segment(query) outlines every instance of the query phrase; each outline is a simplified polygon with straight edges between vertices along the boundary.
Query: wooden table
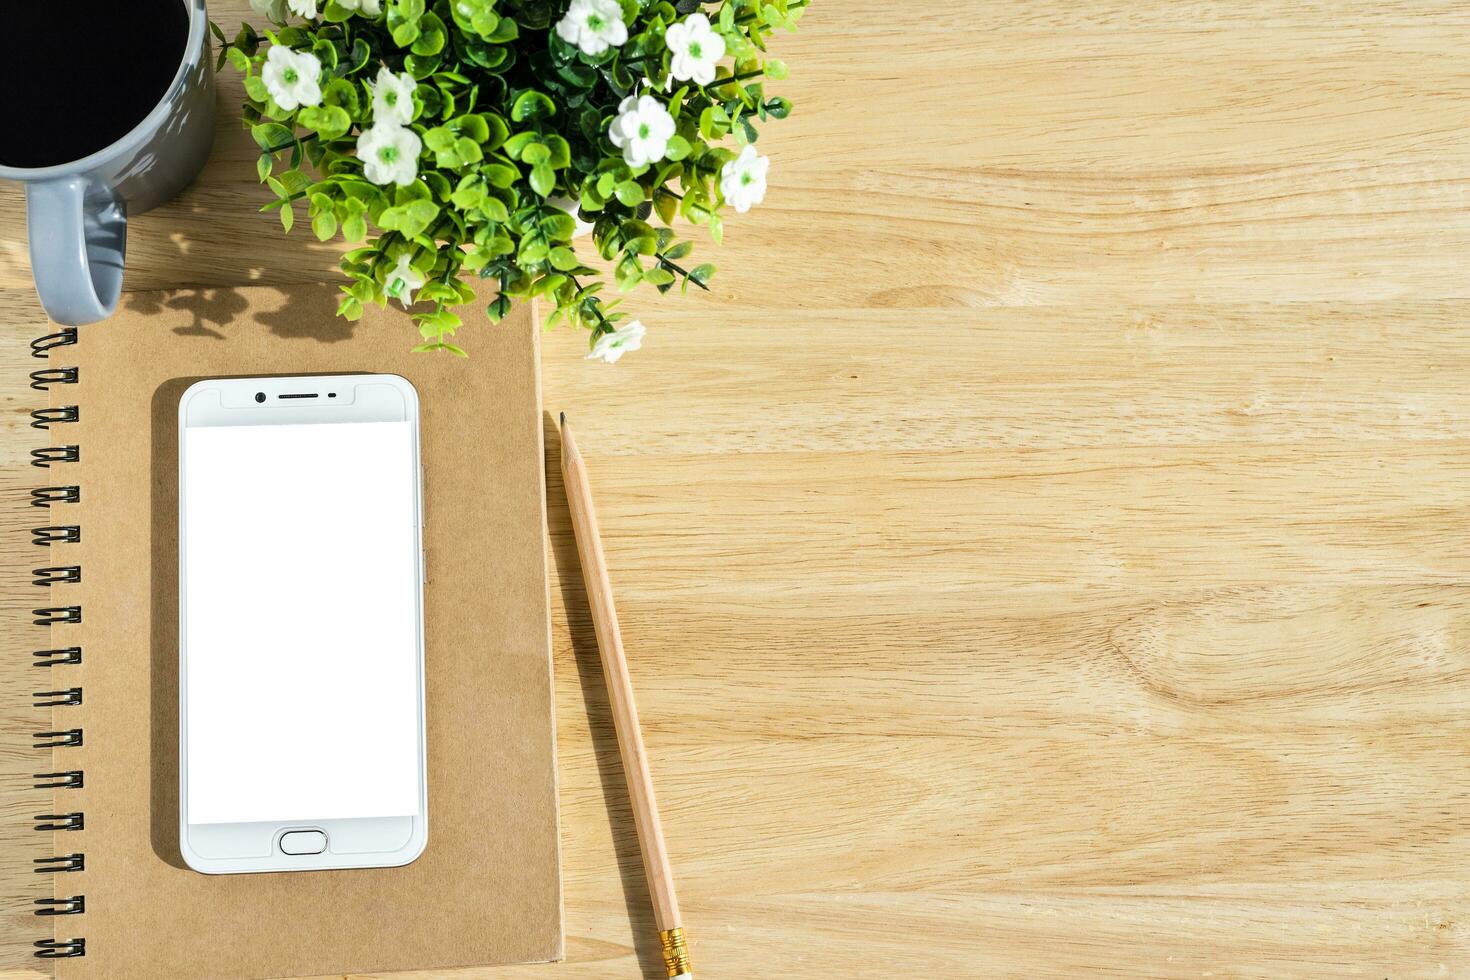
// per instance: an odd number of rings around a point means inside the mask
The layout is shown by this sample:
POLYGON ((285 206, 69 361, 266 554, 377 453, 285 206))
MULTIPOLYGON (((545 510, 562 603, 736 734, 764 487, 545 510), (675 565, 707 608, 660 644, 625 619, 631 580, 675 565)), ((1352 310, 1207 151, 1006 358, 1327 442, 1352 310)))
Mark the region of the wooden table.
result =
MULTIPOLYGON (((675 302, 633 297, 650 331, 645 349, 612 368, 580 359, 586 338, 562 329, 544 340, 546 406, 572 416, 596 481, 603 528, 700 977, 1470 977, 1470 78, 1470 10, 1453 2, 1071 2, 907 4, 820 0, 797 37, 778 41, 797 112, 760 141, 774 161, 767 204, 729 225, 714 292, 675 302)), ((580 582, 553 583, 567 896, 568 964, 474 974, 534 978, 659 977, 643 883, 580 582)), ((182 200, 132 223, 129 288, 285 283, 331 277, 335 253, 260 216, 248 140, 225 121, 211 170, 182 200)), ((0 615, 17 624, 30 604, 27 487, 28 338, 38 332, 17 192, 0 195, 0 386, 4 491, 0 615)), ((0 664, 4 964, 29 969, 31 812, 27 647, 7 629, 0 664)), ((550 539, 559 560, 573 547, 554 466, 550 539)), ((213 12, 233 27, 247 4, 228 0, 213 12)))

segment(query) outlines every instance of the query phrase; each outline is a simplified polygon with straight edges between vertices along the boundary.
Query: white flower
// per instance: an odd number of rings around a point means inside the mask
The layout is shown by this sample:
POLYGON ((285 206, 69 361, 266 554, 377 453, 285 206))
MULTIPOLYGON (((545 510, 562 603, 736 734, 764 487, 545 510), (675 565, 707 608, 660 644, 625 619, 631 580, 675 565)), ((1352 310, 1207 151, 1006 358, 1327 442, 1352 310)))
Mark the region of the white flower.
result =
POLYGON ((283 110, 291 111, 301 106, 314 106, 320 103, 322 95, 318 80, 321 70, 321 63, 311 52, 296 52, 283 45, 274 45, 268 50, 266 62, 262 70, 262 79, 271 97, 283 110))
POLYGON ((724 56, 726 48, 724 39, 712 29, 708 19, 703 13, 696 13, 679 22, 670 25, 665 31, 665 42, 672 54, 671 75, 683 81, 692 80, 700 85, 708 85, 714 80, 716 63, 724 56))
POLYGON ((626 353, 640 348, 646 329, 640 321, 635 320, 609 333, 604 333, 599 336, 592 351, 585 359, 600 359, 609 364, 615 363, 626 353))
POLYGON ((271 20, 278 23, 285 21, 285 0, 250 0, 251 7, 258 12, 267 16, 271 20))
POLYGON ((403 187, 412 183, 417 173, 417 160, 422 148, 421 138, 410 129, 389 123, 377 123, 360 134, 357 144, 358 155, 363 163, 365 176, 372 182, 382 185, 393 183, 403 187))
POLYGON ((369 16, 375 17, 382 13, 381 0, 337 0, 339 6, 350 11, 360 11, 369 16))
POLYGON ((413 115, 414 107, 412 96, 417 84, 414 78, 407 72, 397 75, 385 66, 381 66, 374 84, 370 83, 373 99, 373 114, 374 124, 407 125, 413 115))
POLYGON ((576 45, 584 54, 599 55, 612 46, 622 46, 628 37, 621 6, 616 0, 573 0, 566 14, 556 25, 556 32, 567 43, 576 45))
POLYGON ((388 295, 399 299, 405 308, 413 304, 413 292, 423 286, 426 280, 411 266, 409 254, 405 252, 398 258, 396 266, 389 272, 385 282, 385 287, 388 295))
POLYGON ((287 3, 291 10, 299 16, 309 20, 314 20, 317 16, 316 0, 286 0, 287 3))
POLYGON ((609 126, 609 137, 614 145, 622 149, 625 162, 632 168, 660 161, 665 155, 669 138, 674 135, 676 126, 672 116, 655 97, 646 94, 641 96, 630 95, 621 102, 618 115, 609 126))
POLYGON ((762 203, 767 187, 766 177, 770 162, 768 157, 758 155, 753 145, 746 145, 739 157, 725 164, 721 171, 720 188, 725 200, 740 213, 747 212, 754 204, 762 203))

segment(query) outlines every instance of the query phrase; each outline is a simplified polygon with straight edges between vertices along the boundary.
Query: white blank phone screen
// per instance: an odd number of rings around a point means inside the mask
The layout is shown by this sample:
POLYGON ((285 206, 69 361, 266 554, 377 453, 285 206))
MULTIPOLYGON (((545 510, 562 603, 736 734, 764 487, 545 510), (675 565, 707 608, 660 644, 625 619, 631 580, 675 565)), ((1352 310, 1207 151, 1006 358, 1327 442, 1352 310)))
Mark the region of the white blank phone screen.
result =
POLYGON ((183 577, 188 821, 194 824, 418 815, 421 783, 416 473, 409 421, 186 428, 183 458, 183 577))

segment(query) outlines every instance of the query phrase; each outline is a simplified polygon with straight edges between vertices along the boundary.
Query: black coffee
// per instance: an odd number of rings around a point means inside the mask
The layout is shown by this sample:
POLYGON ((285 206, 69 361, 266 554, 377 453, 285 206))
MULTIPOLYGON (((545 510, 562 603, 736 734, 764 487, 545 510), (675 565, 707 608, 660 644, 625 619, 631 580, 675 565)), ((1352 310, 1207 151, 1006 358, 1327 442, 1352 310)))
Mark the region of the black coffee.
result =
POLYGON ((182 61, 188 34, 188 11, 183 0, 0 0, 0 99, 7 108, 0 124, 0 165, 33 168, 75 161, 116 141, 145 118, 164 96, 182 61))

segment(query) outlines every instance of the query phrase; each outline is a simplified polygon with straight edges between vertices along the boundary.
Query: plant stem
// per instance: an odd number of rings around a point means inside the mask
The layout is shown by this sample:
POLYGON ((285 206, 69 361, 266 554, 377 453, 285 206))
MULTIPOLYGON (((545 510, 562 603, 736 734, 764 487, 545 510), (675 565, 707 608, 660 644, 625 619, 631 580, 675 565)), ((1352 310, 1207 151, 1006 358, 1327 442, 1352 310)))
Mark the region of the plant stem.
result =
POLYGON ((752 78, 761 76, 766 73, 762 70, 757 70, 738 74, 721 80, 709 87, 713 89, 718 89, 726 85, 752 78))
POLYGON ((263 151, 265 153, 273 154, 292 147, 298 143, 305 144, 317 140, 320 135, 314 133, 303 137, 297 138, 293 137, 292 141, 273 146, 263 151))
POLYGON ((688 281, 692 281, 703 290, 709 291, 708 286, 698 280, 692 279, 689 272, 676 263, 663 257, 661 254, 656 254, 655 257, 661 267, 664 267, 672 271, 676 274, 681 275, 688 281))

